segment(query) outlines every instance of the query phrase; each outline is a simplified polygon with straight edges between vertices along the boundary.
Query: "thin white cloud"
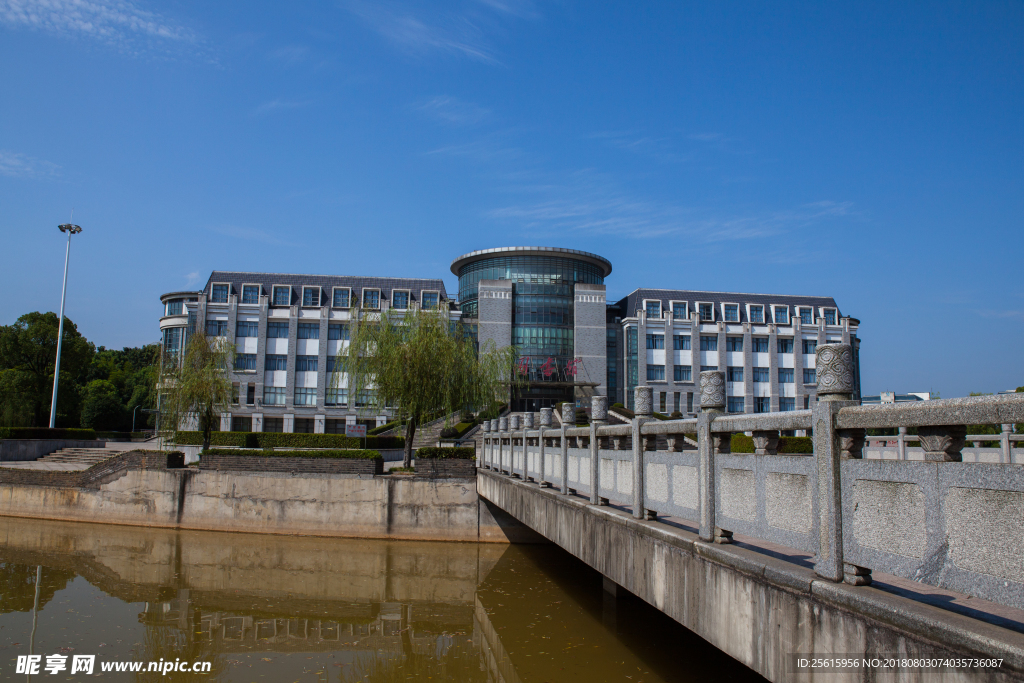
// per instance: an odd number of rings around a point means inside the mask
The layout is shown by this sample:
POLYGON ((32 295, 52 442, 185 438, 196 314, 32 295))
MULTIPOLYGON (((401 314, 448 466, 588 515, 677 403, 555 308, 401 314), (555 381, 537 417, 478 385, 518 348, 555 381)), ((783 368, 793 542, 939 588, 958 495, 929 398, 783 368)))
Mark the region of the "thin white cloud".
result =
POLYGON ((189 273, 185 276, 186 282, 186 286, 192 287, 198 284, 200 279, 200 274, 196 271, 189 273))
POLYGON ((305 107, 310 105, 313 101, 292 101, 276 99, 261 104, 252 111, 254 115, 266 114, 278 111, 305 107))
POLYGON ((536 8, 535 3, 530 0, 477 0, 483 5, 493 10, 520 18, 535 19, 540 16, 536 8))
POLYGON ((992 310, 986 309, 978 311, 982 317, 991 318, 1003 319, 1007 318, 1020 320, 1024 321, 1024 311, 1018 310, 992 310))
POLYGON ((470 125, 478 123, 488 118, 491 114, 490 110, 470 102, 463 101, 453 96, 439 95, 418 106, 418 109, 435 119, 446 123, 458 125, 470 125))
POLYGON ((305 46, 297 45, 285 46, 274 50, 270 52, 269 56, 272 60, 289 65, 296 64, 306 60, 309 54, 309 48, 305 46))
POLYGON ((227 237, 245 240, 254 240, 265 244, 279 246, 294 246, 294 244, 265 231, 257 229, 244 227, 233 225, 220 225, 209 228, 214 232, 227 237))
POLYGON ((11 177, 31 178, 35 179, 54 177, 59 176, 60 166, 47 161, 41 160, 22 154, 4 150, 0 150, 0 175, 11 177))
POLYGON ((460 55, 484 62, 495 62, 494 57, 485 45, 482 32, 476 24, 466 16, 450 15, 435 17, 435 22, 429 23, 418 16, 410 9, 395 2, 367 2, 363 0, 350 0, 347 4, 348 9, 397 47, 409 53, 418 54, 439 51, 460 55))

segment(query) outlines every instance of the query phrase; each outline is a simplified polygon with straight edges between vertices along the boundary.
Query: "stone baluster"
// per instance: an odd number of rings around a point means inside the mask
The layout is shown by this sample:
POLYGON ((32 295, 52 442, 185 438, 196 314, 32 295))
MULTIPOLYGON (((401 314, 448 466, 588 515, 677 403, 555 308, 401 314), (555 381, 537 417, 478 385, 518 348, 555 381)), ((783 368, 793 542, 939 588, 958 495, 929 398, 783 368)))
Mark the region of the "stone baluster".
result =
POLYGON ((812 423, 818 487, 819 547, 814 569, 819 576, 835 582, 845 581, 855 585, 870 584, 870 570, 843 562, 841 461, 845 444, 850 446, 849 452, 859 451, 855 442, 863 443, 863 432, 845 435, 852 443, 842 444, 843 436, 836 428, 836 417, 842 408, 858 404, 852 400, 854 385, 852 346, 845 344, 819 344, 816 350, 816 368, 818 384, 818 400, 813 404, 812 423))
POLYGON ((1011 453, 1012 455, 1010 436, 1013 426, 1012 424, 1001 424, 1001 431, 1000 443, 1001 447, 1001 462, 1008 464, 1012 462, 1011 453))
POLYGON ((599 474, 600 452, 600 439, 598 435, 598 428, 607 423, 607 396, 593 396, 591 400, 590 441, 589 445, 591 465, 590 481, 591 485, 591 495, 590 500, 592 504, 607 504, 607 499, 601 498, 599 494, 600 482, 599 474))
POLYGON ((899 427, 898 429, 897 438, 898 460, 907 460, 906 444, 907 438, 907 427, 899 427))
POLYGON ((780 435, 778 430, 757 430, 753 432, 752 438, 755 448, 755 455, 777 455, 780 435))
POLYGON ((670 434, 666 436, 667 446, 669 452, 681 452, 685 443, 685 438, 683 433, 678 433, 676 434, 670 434))
POLYGON ((644 503, 645 493, 645 459, 644 455, 645 447, 645 440, 641 432, 642 425, 651 420, 653 412, 653 392, 650 386, 636 386, 634 396, 635 416, 631 423, 633 478, 633 495, 632 506, 634 519, 643 519, 646 514, 644 503))
POLYGON ((699 536, 702 540, 728 544, 731 540, 732 533, 716 526, 715 472, 716 454, 730 452, 730 434, 712 433, 712 424, 715 418, 723 413, 726 405, 726 393, 725 374, 720 371, 702 371, 700 375, 700 412, 698 416, 698 490, 700 511, 699 536))
POLYGON ((483 441, 482 464, 484 469, 491 469, 490 464, 490 459, 491 455, 490 450, 490 441, 489 437, 490 429, 490 421, 488 420, 482 423, 481 428, 484 434, 483 441))
POLYGON ((518 477, 515 466, 515 456, 516 452, 515 445, 515 438, 516 432, 519 428, 520 424, 520 415, 509 415, 509 434, 510 452, 509 473, 513 478, 518 477))
POLYGON ((523 448, 522 477, 523 481, 530 481, 529 470, 529 439, 528 430, 533 428, 534 424, 534 414, 531 412, 527 412, 522 415, 523 439, 523 448))
POLYGON ((565 431, 570 427, 575 425, 576 419, 575 404, 568 402, 562 404, 561 420, 562 418, 561 435, 561 472, 562 480, 561 493, 568 494, 570 489, 568 479, 568 439, 565 431))
POLYGON ((550 428, 552 424, 552 408, 541 408, 539 418, 539 432, 538 443, 539 447, 538 464, 539 475, 538 480, 541 487, 550 487, 550 482, 546 481, 545 470, 546 443, 545 434, 546 429, 550 428))
POLYGON ((918 437, 924 452, 924 460, 930 462, 962 462, 962 450, 966 443, 966 425, 932 425, 918 427, 918 437))
POLYGON ((499 472, 504 473, 508 473, 505 468, 505 436, 508 430, 508 416, 498 418, 499 426, 499 472))

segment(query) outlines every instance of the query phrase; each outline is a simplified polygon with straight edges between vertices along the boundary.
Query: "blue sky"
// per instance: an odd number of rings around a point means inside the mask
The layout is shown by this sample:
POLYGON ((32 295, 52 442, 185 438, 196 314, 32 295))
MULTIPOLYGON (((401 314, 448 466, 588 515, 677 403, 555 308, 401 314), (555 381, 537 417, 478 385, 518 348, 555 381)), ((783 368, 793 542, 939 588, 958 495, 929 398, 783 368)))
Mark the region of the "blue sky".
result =
POLYGON ((938 391, 947 397, 1024 385, 1024 280, 1021 267, 1024 192, 1024 5, 1018 2, 936 3, 607 3, 529 0, 369 1, 298 3, 111 0, 0 0, 0 229, 2 249, 0 325, 28 311, 58 309, 65 242, 55 226, 73 216, 86 229, 73 243, 67 312, 89 339, 113 348, 156 340, 160 293, 202 285, 212 269, 445 278, 450 293, 457 292, 448 264, 460 253, 493 246, 542 244, 595 251, 614 262, 608 296, 619 298, 638 286, 834 296, 844 314, 861 318, 864 391, 938 391))

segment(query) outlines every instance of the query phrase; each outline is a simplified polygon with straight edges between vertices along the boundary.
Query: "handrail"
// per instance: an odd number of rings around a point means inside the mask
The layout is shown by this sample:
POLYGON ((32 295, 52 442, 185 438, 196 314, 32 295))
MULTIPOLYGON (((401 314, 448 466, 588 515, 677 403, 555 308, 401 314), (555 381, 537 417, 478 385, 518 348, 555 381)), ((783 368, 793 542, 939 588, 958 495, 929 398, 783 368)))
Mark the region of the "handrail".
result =
POLYGON ((844 407, 839 412, 835 425, 840 429, 859 428, 888 428, 895 427, 1017 423, 1024 422, 1024 393, 935 400, 903 404, 888 404, 844 407))

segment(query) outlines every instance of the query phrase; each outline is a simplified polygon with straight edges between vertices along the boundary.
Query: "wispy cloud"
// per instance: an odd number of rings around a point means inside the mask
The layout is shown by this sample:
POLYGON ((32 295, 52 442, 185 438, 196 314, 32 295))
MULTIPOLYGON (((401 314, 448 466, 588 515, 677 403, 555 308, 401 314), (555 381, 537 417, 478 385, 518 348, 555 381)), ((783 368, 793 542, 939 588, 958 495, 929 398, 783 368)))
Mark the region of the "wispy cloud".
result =
POLYGON ((220 225, 209 228, 214 232, 228 237, 249 240, 254 240, 265 244, 279 246, 294 246, 294 244, 263 230, 232 225, 220 225))
POLYGON ((189 273, 185 276, 186 282, 186 286, 192 287, 198 284, 200 280, 200 276, 199 272, 193 272, 189 273))
POLYGON ((1024 311, 1020 310, 996 310, 984 309, 979 311, 979 314, 983 317, 989 318, 1006 319, 1006 318, 1024 321, 1024 311))
POLYGON ((277 48, 269 53, 270 59, 288 65, 296 64, 305 61, 309 55, 309 48, 301 45, 293 45, 277 48))
POLYGON ((477 0, 483 5, 493 10, 520 18, 535 19, 540 16, 535 4, 530 0, 477 0))
POLYGON ((11 177, 33 178, 35 179, 59 176, 60 166, 50 162, 38 159, 22 154, 4 150, 0 150, 0 175, 11 177))
POLYGON ((417 108, 433 118, 446 123, 458 125, 471 125, 481 122, 490 116, 490 110, 470 102, 466 102, 451 96, 441 95, 433 98, 424 103, 420 104, 417 108))
POLYGON ((293 109, 309 106, 312 102, 311 100, 299 101, 294 101, 276 99, 262 103, 253 110, 254 115, 268 114, 277 111, 293 109))
POLYGON ((0 0, 0 24, 13 28, 28 28, 68 37, 80 37, 96 40, 127 52, 138 53, 159 45, 182 44, 197 45, 200 39, 193 31, 156 13, 145 10, 129 0, 0 0))

